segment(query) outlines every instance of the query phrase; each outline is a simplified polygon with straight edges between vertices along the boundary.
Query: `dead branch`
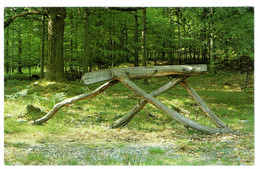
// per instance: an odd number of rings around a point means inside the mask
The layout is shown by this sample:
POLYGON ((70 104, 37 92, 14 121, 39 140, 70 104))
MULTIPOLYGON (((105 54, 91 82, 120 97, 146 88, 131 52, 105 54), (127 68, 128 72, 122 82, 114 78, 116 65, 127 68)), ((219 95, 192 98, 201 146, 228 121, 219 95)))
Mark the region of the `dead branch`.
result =
POLYGON ((65 106, 76 102, 81 100, 90 98, 95 96, 99 94, 108 88, 114 85, 119 82, 116 80, 112 80, 108 82, 107 82, 99 87, 93 91, 88 93, 79 95, 62 101, 62 102, 57 103, 50 111, 49 113, 48 113, 44 116, 43 117, 32 122, 30 123, 37 124, 41 124, 52 118, 58 110, 65 106))

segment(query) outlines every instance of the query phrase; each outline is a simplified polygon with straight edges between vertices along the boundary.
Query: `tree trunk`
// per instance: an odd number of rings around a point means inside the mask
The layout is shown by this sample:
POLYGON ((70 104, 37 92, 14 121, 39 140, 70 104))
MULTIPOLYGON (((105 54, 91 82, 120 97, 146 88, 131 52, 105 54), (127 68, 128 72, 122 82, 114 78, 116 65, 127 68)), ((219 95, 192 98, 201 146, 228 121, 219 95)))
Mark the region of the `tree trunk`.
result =
POLYGON ((179 59, 179 63, 180 65, 182 61, 181 58, 182 60, 181 55, 181 47, 182 49, 181 43, 181 39, 180 24, 180 14, 181 10, 179 7, 178 9, 177 15, 178 19, 177 21, 178 25, 178 31, 179 45, 179 57, 178 55, 179 59))
MULTIPOLYGON (((11 50, 10 65, 11 70, 10 73, 12 74, 14 71, 14 49, 15 43, 14 38, 15 40, 14 29, 12 32, 12 39, 11 43, 12 41, 11 50)), ((9 75, 10 77, 10 74, 9 75)))
POLYGON ((48 14, 48 57, 46 75, 46 80, 51 81, 63 81, 65 80, 64 71, 63 48, 63 44, 64 28, 65 24, 64 20, 66 16, 66 9, 64 8, 57 7, 53 8, 47 8, 48 14))
MULTIPOLYGON (((215 57, 214 48, 214 44, 213 29, 213 21, 211 21, 210 24, 210 57, 209 55, 210 59, 210 73, 214 74, 215 72, 215 68, 214 70, 215 66, 215 57)), ((213 17, 213 9, 211 6, 210 11, 210 15, 212 19, 213 17)))
POLYGON ((44 76, 44 57, 45 57, 44 53, 45 43, 44 45, 45 39, 45 16, 42 16, 42 30, 41 45, 41 52, 40 67, 40 77, 43 78, 44 76))
MULTIPOLYGON (((146 39, 146 8, 144 8, 143 11, 143 16, 142 25, 143 29, 142 34, 142 46, 143 50, 142 61, 142 66, 145 67, 146 67, 147 56, 147 52, 146 39)), ((144 78, 144 84, 148 85, 146 84, 148 84, 148 79, 146 78, 144 78)))
POLYGON ((89 71, 89 67, 90 57, 90 34, 89 27, 90 29, 89 20, 90 13, 89 8, 85 7, 84 10, 84 54, 82 62, 83 64, 83 72, 85 73, 89 71))
POLYGON ((18 33, 18 73, 22 74, 23 73, 22 70, 21 56, 22 54, 22 45, 21 32, 23 31, 19 30, 18 33))
POLYGON ((135 43, 134 52, 134 67, 138 67, 139 66, 138 61, 139 60, 138 57, 138 47, 139 49, 138 42, 138 12, 136 9, 134 16, 135 20, 134 24, 135 24, 134 28, 135 27, 134 39, 135 43))
POLYGON ((4 40, 5 39, 4 54, 5 61, 4 64, 6 73, 9 73, 10 62, 9 53, 9 36, 8 38, 9 34, 9 29, 5 29, 6 31, 4 32, 6 32, 5 36, 4 40))
POLYGON ((146 65, 146 59, 147 61, 146 56, 146 51, 147 53, 146 44, 146 8, 143 9, 143 13, 142 28, 143 26, 142 35, 142 46, 143 50, 142 61, 142 66, 145 67, 146 65))

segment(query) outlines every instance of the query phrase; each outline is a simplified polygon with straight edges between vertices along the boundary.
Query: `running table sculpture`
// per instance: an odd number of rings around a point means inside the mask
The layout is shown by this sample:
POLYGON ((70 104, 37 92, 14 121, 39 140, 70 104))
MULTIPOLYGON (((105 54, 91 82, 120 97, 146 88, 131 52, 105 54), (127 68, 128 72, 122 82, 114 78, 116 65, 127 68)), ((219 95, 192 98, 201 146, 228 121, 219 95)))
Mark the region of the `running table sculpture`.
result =
POLYGON ((199 75, 199 74, 207 72, 207 65, 203 64, 198 65, 176 65, 164 66, 142 67, 118 68, 114 68, 85 73, 82 77, 83 82, 87 85, 103 81, 108 81, 93 91, 88 93, 83 94, 64 100, 61 102, 56 104, 45 116, 34 121, 32 123, 36 124, 40 124, 52 118, 55 113, 61 108, 72 103, 85 99, 93 97, 99 94, 108 88, 114 85, 119 82, 123 83, 125 86, 141 97, 139 102, 131 111, 121 118, 117 120, 111 124, 111 128, 116 128, 127 124, 148 102, 152 104, 160 110, 171 116, 171 117, 185 126, 190 127, 199 131, 210 134, 219 133, 228 133, 233 132, 227 125, 218 118, 200 97, 193 89, 189 83, 185 79, 191 76, 199 75), (188 92, 197 103, 201 109, 217 127, 215 128, 206 126, 198 123, 186 117, 171 109, 161 102, 155 98, 157 96, 174 86, 179 83, 188 91, 188 92), (174 77, 170 81, 160 88, 148 94, 129 79, 137 78, 162 77, 165 76, 170 76, 174 77))

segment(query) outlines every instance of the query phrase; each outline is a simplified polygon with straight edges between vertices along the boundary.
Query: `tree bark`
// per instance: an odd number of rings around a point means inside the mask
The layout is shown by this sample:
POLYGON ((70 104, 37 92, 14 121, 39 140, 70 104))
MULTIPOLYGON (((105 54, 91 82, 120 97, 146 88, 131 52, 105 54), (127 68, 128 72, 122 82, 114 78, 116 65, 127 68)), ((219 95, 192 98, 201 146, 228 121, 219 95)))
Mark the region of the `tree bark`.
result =
POLYGON ((40 77, 43 78, 44 76, 44 60, 45 54, 44 56, 45 42, 44 44, 45 40, 45 16, 42 16, 42 30, 41 45, 41 52, 40 67, 40 77))
POLYGON ((23 73, 22 70, 21 56, 22 54, 22 45, 21 32, 23 31, 19 30, 18 33, 18 73, 22 74, 23 73))
POLYGON ((114 85, 119 82, 117 80, 113 80, 108 82, 100 86, 95 90, 89 93, 79 95, 62 101, 62 102, 57 103, 50 111, 50 112, 43 117, 32 122, 30 123, 37 124, 42 124, 42 123, 47 121, 53 117, 57 112, 59 110, 63 107, 81 100, 90 98, 95 96, 99 94, 108 88, 114 85))
MULTIPOLYGON (((131 111, 121 118, 117 120, 111 124, 111 128, 117 128, 121 126, 125 126, 142 108, 148 103, 146 100, 140 99, 139 102, 131 111)), ((150 93, 150 94, 152 97, 156 97, 162 93, 166 91, 180 82, 186 78, 187 78, 187 76, 183 76, 181 77, 176 77, 174 78, 169 82, 160 88, 150 93)))
POLYGON ((142 66, 145 67, 146 65, 146 59, 147 61, 146 56, 146 51, 147 53, 146 44, 146 8, 143 9, 143 13, 142 28, 143 28, 142 33, 142 46, 143 50, 142 61, 142 66))
POLYGON ((5 60, 4 64, 6 73, 9 73, 10 62, 9 53, 9 29, 6 29, 5 32, 5 36, 4 41, 5 39, 4 55, 5 60))
POLYGON ((48 57, 46 75, 46 80, 51 81, 63 81, 65 80, 64 71, 63 48, 63 47, 64 26, 65 26, 64 20, 66 16, 66 9, 64 8, 50 8, 52 7, 48 8, 47 7, 48 15, 48 57))
MULTIPOLYGON (((213 25, 213 21, 211 21, 210 24, 210 73, 214 74, 215 72, 215 60, 214 45, 214 40, 213 29, 214 31, 213 25)), ((210 10, 210 14, 212 20, 213 18, 213 8, 211 7, 210 10)))
POLYGON ((138 67, 139 65, 138 60, 139 62, 138 53, 138 47, 139 49, 138 42, 138 12, 136 9, 134 16, 135 19, 134 26, 135 31, 134 36, 135 47, 134 48, 134 67, 138 67))
POLYGON ((178 55, 179 59, 179 61, 178 59, 180 65, 182 61, 181 52, 182 47, 181 43, 181 39, 180 24, 180 18, 181 8, 178 8, 177 11, 177 19, 178 17, 177 21, 178 31, 179 45, 179 57, 178 55))
POLYGON ((85 73, 82 77, 82 79, 86 85, 87 85, 103 81, 108 80, 119 78, 126 76, 129 78, 141 78, 160 77, 177 75, 181 75, 188 76, 197 75, 203 73, 207 71, 207 65, 172 65, 170 66, 163 66, 143 67, 139 67, 119 68, 114 68, 96 71, 95 72, 85 73))
MULTIPOLYGON (((142 59, 142 66, 145 67, 146 67, 147 56, 147 52, 146 39, 146 8, 143 9, 143 13, 142 28, 143 28, 142 33, 142 46, 143 50, 142 59)), ((144 84, 148 85, 146 84, 148 84, 148 79, 146 78, 144 78, 144 84)))
POLYGON ((90 54, 90 33, 89 28, 90 30, 89 19, 90 13, 89 8, 85 7, 84 10, 84 54, 82 62, 83 64, 83 72, 85 73, 89 71, 90 54))

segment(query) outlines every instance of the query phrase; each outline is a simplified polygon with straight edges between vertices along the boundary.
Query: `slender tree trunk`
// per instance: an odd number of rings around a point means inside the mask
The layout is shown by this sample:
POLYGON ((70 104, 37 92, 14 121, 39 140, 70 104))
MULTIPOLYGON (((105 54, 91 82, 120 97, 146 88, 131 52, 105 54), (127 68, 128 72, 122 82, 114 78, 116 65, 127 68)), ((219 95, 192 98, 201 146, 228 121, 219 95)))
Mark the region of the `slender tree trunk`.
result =
POLYGON ((9 73, 10 62, 9 58, 10 60, 9 55, 9 29, 5 29, 6 34, 5 35, 5 45, 4 52, 5 52, 4 55, 5 55, 4 58, 8 61, 4 61, 4 64, 6 73, 9 73))
POLYGON ((45 16, 42 16, 42 30, 41 45, 41 52, 40 67, 40 77, 43 78, 44 76, 44 60, 45 54, 44 56, 45 42, 44 44, 45 40, 45 16))
MULTIPOLYGON (((147 52, 146 39, 146 8, 144 8, 143 11, 143 16, 142 25, 143 29, 142 34, 142 46, 143 50, 142 61, 142 66, 145 67, 146 67, 147 56, 147 52)), ((144 78, 144 84, 148 84, 148 79, 146 78, 144 78)))
POLYGON ((22 54, 22 43, 21 34, 21 30, 19 30, 18 33, 18 59, 17 57, 18 63, 18 73, 22 74, 23 73, 22 70, 21 56, 22 54))
POLYGON ((179 64, 181 64, 181 47, 182 49, 181 44, 181 39, 180 24, 180 8, 178 8, 177 16, 178 18, 177 22, 178 24, 178 30, 179 44, 179 64))
POLYGON ((171 38, 170 42, 169 46, 170 44, 169 57, 169 65, 172 65, 174 62, 174 57, 173 59, 174 54, 172 53, 174 53, 174 49, 172 41, 173 37, 171 35, 172 40, 171 38))
MULTIPOLYGON (((210 33, 211 31, 210 36, 210 73, 213 73, 214 75, 215 71, 214 69, 215 65, 214 67, 215 61, 214 47, 214 43, 213 28, 213 21, 211 21, 210 24, 210 33)), ((210 11, 210 15, 212 19, 213 17, 213 9, 211 6, 210 11)))
POLYGON ((84 10, 84 56, 82 61, 83 65, 83 72, 85 72, 85 73, 89 71, 90 61, 90 33, 89 29, 90 29, 89 21, 90 11, 89 13, 89 8, 85 7, 84 10))
POLYGON ((63 48, 63 44, 64 28, 65 24, 64 20, 66 16, 66 9, 64 8, 58 8, 54 7, 56 8, 47 8, 48 14, 48 57, 46 75, 46 80, 51 81, 63 81, 65 80, 64 71, 63 48))
POLYGON ((142 66, 145 67, 146 65, 146 59, 147 61, 146 56, 146 51, 147 53, 146 45, 146 8, 144 8, 143 11, 143 16, 142 25, 143 29, 142 34, 142 46, 143 50, 142 61, 142 66))
POLYGON ((28 75, 30 78, 31 74, 31 68, 32 64, 31 53, 31 30, 32 32, 31 28, 28 33, 28 37, 29 41, 28 46, 28 50, 29 60, 28 58, 29 62, 29 66, 28 64, 29 73, 28 75))
POLYGON ((13 65, 14 57, 14 49, 15 43, 14 39, 15 35, 14 34, 14 29, 12 32, 12 43, 11 52, 10 63, 11 71, 10 70, 11 74, 14 72, 14 63, 13 65))
POLYGON ((135 19, 135 23, 134 21, 135 26, 135 30, 134 37, 135 44, 134 59, 134 67, 138 67, 139 66, 138 61, 139 60, 138 57, 138 10, 136 10, 134 15, 135 19))

